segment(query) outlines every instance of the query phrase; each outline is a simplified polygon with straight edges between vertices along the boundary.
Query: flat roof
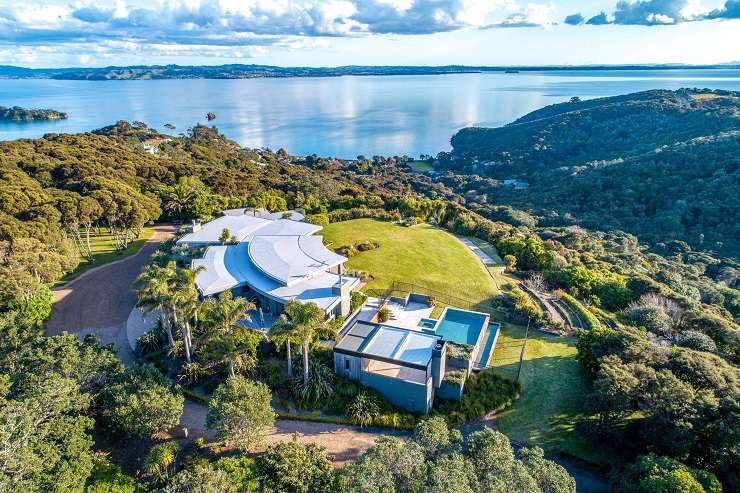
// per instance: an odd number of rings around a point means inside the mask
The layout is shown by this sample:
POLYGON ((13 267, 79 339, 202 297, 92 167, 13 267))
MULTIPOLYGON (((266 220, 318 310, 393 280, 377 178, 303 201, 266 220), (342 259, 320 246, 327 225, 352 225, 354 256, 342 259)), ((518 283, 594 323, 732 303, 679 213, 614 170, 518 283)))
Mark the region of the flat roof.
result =
POLYGON ((346 353, 369 358, 398 363, 403 365, 421 369, 427 368, 435 350, 441 339, 437 336, 417 331, 380 324, 375 324, 363 321, 357 321, 347 332, 334 349, 341 353, 346 353))

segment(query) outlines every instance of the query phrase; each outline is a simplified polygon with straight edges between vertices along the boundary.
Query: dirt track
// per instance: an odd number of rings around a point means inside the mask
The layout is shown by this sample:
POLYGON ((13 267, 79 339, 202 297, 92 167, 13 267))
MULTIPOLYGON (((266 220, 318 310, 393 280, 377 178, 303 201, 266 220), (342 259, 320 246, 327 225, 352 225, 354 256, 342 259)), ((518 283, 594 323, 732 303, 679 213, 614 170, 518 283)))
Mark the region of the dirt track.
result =
POLYGON ((125 363, 133 356, 127 341, 125 331, 126 320, 136 302, 136 295, 132 286, 150 255, 156 250, 157 246, 174 232, 174 227, 167 225, 158 225, 150 238, 136 254, 118 261, 90 270, 61 288, 54 291, 54 303, 51 316, 46 325, 47 334, 54 335, 66 331, 82 337, 89 333, 95 333, 104 344, 113 343, 125 363))

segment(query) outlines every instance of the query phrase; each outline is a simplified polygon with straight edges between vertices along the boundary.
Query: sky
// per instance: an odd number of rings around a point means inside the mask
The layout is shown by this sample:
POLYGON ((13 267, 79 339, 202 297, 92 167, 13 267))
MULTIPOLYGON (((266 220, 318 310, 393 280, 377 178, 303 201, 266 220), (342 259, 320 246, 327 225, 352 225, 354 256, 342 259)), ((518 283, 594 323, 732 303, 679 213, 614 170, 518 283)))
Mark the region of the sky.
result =
POLYGON ((556 65, 673 63, 704 64, 740 62, 740 0, 562 0, 554 1, 489 0, 0 0, 0 64, 33 67, 55 67, 157 64, 210 65, 233 63, 297 66, 388 65, 556 65))

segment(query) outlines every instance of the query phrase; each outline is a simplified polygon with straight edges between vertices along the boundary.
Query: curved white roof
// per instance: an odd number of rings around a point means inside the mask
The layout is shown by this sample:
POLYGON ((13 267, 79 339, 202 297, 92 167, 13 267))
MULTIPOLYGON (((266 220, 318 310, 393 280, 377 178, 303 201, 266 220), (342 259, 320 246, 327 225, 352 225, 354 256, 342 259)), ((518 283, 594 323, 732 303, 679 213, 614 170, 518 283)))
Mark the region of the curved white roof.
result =
POLYGON ((196 283, 200 292, 207 297, 245 284, 266 296, 282 302, 297 300, 301 302, 313 302, 326 311, 331 310, 339 301, 339 296, 332 290, 339 282, 355 284, 358 280, 352 277, 344 277, 328 272, 321 272, 309 279, 287 286, 267 276, 249 260, 248 243, 241 243, 236 245, 212 246, 207 249, 204 258, 193 260, 193 267, 205 266, 205 270, 197 275, 196 283))
POLYGON ((265 275, 286 285, 308 278, 344 262, 346 258, 330 251, 323 245, 322 238, 318 236, 266 236, 260 235, 254 237, 249 243, 248 253, 251 260, 265 275))
POLYGON ((219 239, 224 229, 228 229, 231 235, 239 241, 243 241, 248 236, 260 229, 270 224, 272 221, 252 216, 246 215, 236 216, 226 215, 204 224, 200 228, 193 232, 187 234, 178 240, 178 243, 213 244, 219 243, 219 239))

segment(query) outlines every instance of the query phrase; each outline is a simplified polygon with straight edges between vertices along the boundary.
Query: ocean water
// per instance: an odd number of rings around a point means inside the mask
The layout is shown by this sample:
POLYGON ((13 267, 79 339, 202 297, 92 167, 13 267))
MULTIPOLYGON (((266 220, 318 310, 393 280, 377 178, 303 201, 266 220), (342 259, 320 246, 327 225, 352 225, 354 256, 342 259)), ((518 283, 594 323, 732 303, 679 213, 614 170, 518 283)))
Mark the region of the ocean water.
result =
POLYGON ((740 69, 717 69, 710 70, 595 71, 539 72, 511 74, 497 73, 413 76, 216 80, 89 81, 25 80, 0 80, 0 105, 55 109, 69 113, 69 120, 50 122, 0 122, 0 140, 38 137, 50 132, 84 132, 112 124, 119 120, 141 121, 161 131, 178 134, 199 122, 207 124, 206 113, 212 111, 218 116, 213 122, 225 135, 248 147, 286 148, 291 153, 353 158, 359 155, 405 155, 433 154, 450 148, 450 138, 459 129, 468 126, 501 126, 540 107, 577 96, 585 99, 659 88, 672 89, 688 87, 740 90, 740 69), (166 122, 176 126, 172 132, 163 129, 166 122))

